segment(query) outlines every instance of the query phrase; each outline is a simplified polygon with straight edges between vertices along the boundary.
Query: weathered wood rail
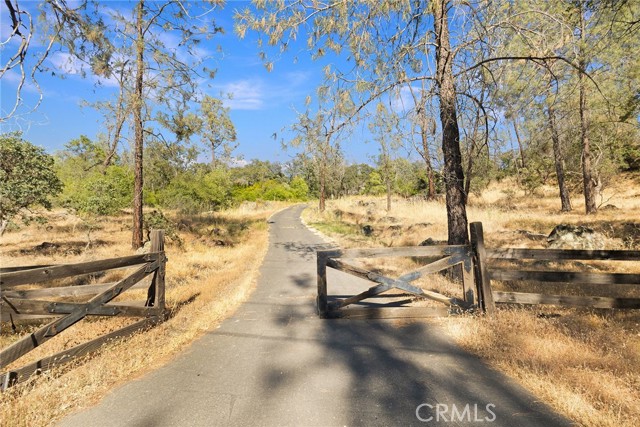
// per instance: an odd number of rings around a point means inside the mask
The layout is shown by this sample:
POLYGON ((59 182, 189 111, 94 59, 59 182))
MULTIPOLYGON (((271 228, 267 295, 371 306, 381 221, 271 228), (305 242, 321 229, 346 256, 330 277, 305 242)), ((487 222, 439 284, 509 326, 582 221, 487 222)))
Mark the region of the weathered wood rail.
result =
POLYGON ((617 298, 605 296, 550 295, 534 293, 494 291, 491 286, 491 281, 532 281, 546 283, 562 283, 600 285, 608 289, 618 285, 640 285, 640 274, 579 272, 554 269, 540 270, 523 270, 516 268, 494 267, 490 262, 497 260, 538 260, 559 262, 580 260, 621 261, 640 261, 640 251, 624 250, 584 250, 518 249, 514 248, 498 249, 485 248, 482 223, 470 223, 470 245, 359 249, 342 250, 338 249, 317 251, 317 311, 322 318, 339 318, 430 317, 477 309, 490 315, 495 312, 497 303, 534 304, 546 304, 600 308, 640 309, 640 298, 617 298), (393 279, 345 262, 356 258, 409 257, 442 257, 414 271, 393 279), (419 288, 410 283, 425 275, 457 266, 462 264, 462 299, 454 298, 419 288), (344 308, 368 298, 374 298, 393 289, 398 289, 405 295, 421 297, 443 303, 446 307, 406 307, 344 308), (376 283, 376 285, 357 295, 337 298, 330 302, 327 292, 327 267, 376 283))
MULTIPOLYGON (((551 261, 560 263, 568 261, 640 261, 640 251, 628 250, 576 250, 502 248, 504 249, 487 249, 480 263, 481 268, 485 270, 482 286, 491 289, 491 281, 531 281, 543 283, 566 283, 575 284, 576 288, 582 285, 601 285, 603 290, 610 291, 619 285, 640 285, 640 274, 624 273, 612 273, 564 271, 557 269, 535 270, 521 270, 514 266, 508 268, 489 266, 491 261, 502 260, 519 261, 524 260, 551 261)), ((577 295, 552 295, 536 293, 493 291, 492 295, 494 302, 501 303, 524 304, 530 305, 545 304, 582 307, 604 308, 640 309, 640 298, 619 298, 603 296, 577 295)))
POLYGON ((470 248, 466 246, 422 246, 418 247, 409 247, 336 250, 317 251, 317 285, 318 289, 317 308, 321 317, 326 318, 348 317, 353 318, 410 317, 427 317, 447 315, 453 311, 467 310, 474 307, 473 275, 470 248), (395 279, 379 274, 345 262, 360 258, 401 257, 416 257, 441 258, 395 279), (412 284, 412 282, 424 276, 457 266, 462 265, 462 298, 449 297, 436 292, 425 290, 412 284), (377 284, 359 294, 329 302, 327 291, 327 267, 367 280, 377 284), (368 308, 343 308, 370 298, 375 298, 392 289, 397 289, 404 295, 416 296, 445 304, 440 307, 399 307, 385 306, 368 308))
POLYGON ((165 316, 165 275, 167 259, 164 252, 164 234, 162 230, 152 230, 150 253, 74 264, 27 267, 16 267, 0 269, 0 311, 3 320, 15 321, 23 319, 54 318, 52 321, 0 351, 0 370, 8 366, 42 344, 89 316, 111 316, 138 317, 142 319, 130 325, 64 351, 18 368, 8 370, 0 375, 1 389, 5 389, 55 365, 59 365, 95 350, 111 339, 126 336, 162 321, 165 316), (15 289, 21 285, 34 284, 117 269, 138 267, 131 274, 118 282, 77 286, 54 287, 35 289, 15 289), (152 281, 148 288, 146 301, 110 304, 113 299, 130 289, 147 286, 139 282, 152 274, 152 281), (60 301, 61 297, 93 296, 88 301, 80 303, 60 301), (37 298, 51 298, 54 300, 43 300, 37 298))

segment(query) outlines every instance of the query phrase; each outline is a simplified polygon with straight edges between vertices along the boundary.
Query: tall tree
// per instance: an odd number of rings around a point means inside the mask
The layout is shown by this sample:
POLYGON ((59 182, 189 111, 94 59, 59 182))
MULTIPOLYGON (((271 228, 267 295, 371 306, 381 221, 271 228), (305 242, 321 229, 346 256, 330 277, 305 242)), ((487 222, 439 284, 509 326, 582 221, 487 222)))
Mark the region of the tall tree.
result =
POLYGON ((401 135, 399 131, 400 120, 397 114, 380 101, 376 106, 376 110, 374 118, 369 127, 373 135, 379 146, 378 166, 382 176, 386 191, 387 212, 390 212, 392 208, 392 193, 395 175, 394 158, 393 154, 401 145, 401 135))
POLYGON ((211 150, 211 166, 215 167, 220 156, 228 158, 235 147, 236 146, 230 145, 236 141, 236 129, 229 115, 230 108, 224 107, 223 100, 206 95, 201 102, 200 111, 200 115, 202 123, 202 127, 200 132, 201 136, 205 141, 211 150))
MULTIPOLYGON (((414 82, 426 80, 435 82, 433 104, 438 107, 442 137, 441 144, 444 157, 443 178, 445 187, 448 225, 448 240, 451 245, 468 243, 466 205, 460 139, 458 101, 460 97, 473 97, 473 86, 479 73, 490 62, 514 58, 507 56, 496 57, 488 44, 495 40, 489 34, 504 27, 505 23, 497 19, 496 9, 502 6, 488 2, 455 2, 450 0, 381 2, 377 0, 366 0, 355 2, 333 0, 328 2, 297 2, 265 1, 257 2, 254 9, 248 8, 237 14, 236 31, 242 36, 249 30, 255 30, 264 35, 263 45, 279 46, 286 50, 303 32, 313 58, 321 58, 330 54, 346 56, 348 63, 343 67, 328 65, 325 69, 328 80, 351 85, 356 98, 354 115, 366 111, 367 105, 414 82), (455 20, 455 33, 450 31, 450 18, 455 20), (464 86, 459 85, 462 78, 466 81, 464 86)), ((273 62, 267 62, 269 68, 273 66, 273 62)))
POLYGON ((296 135, 291 144, 297 146, 303 145, 307 156, 311 161, 318 180, 318 191, 319 195, 318 208, 323 213, 325 209, 328 189, 331 176, 336 175, 337 167, 342 165, 342 156, 340 148, 340 141, 347 129, 344 121, 353 107, 349 93, 341 91, 334 92, 327 90, 320 90, 319 105, 316 110, 307 109, 304 113, 299 113, 297 121, 292 127, 296 135))
MULTIPOLYGON (((174 0, 165 0, 161 2, 150 2, 139 0, 131 10, 105 8, 103 4, 97 4, 96 9, 87 9, 85 2, 81 8, 72 9, 64 2, 46 1, 46 5, 72 16, 77 16, 82 25, 72 25, 60 26, 59 20, 54 20, 52 25, 62 45, 76 58, 92 65, 91 70, 103 78, 115 78, 120 88, 116 102, 111 107, 115 111, 112 138, 109 145, 114 151, 122 135, 122 128, 127 116, 132 128, 131 137, 133 149, 134 173, 132 247, 136 248, 143 245, 143 225, 144 153, 145 137, 152 135, 165 139, 159 125, 171 130, 178 141, 187 140, 196 129, 185 123, 185 119, 191 117, 185 112, 185 108, 198 92, 198 79, 205 52, 198 47, 202 38, 210 36, 222 30, 207 16, 220 2, 197 3, 174 0), (108 44, 108 55, 104 54, 97 59, 92 55, 96 50, 85 47, 108 44), (203 18, 196 18, 192 14, 196 9, 203 18), (105 15, 111 21, 109 26, 104 24, 105 15), (166 110, 174 112, 167 115, 166 110)), ((213 71, 204 69, 213 78, 213 71)))

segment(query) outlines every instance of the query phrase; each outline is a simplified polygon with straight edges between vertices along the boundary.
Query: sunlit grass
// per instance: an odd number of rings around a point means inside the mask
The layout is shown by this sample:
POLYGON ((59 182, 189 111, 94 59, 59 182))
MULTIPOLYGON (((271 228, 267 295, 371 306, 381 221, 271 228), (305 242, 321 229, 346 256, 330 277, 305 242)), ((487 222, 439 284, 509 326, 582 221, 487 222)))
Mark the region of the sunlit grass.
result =
MULTIPOLYGON (((73 411, 93 404, 115 386, 138 376, 165 363, 205 332, 218 324, 238 307, 249 295, 256 281, 258 269, 268 246, 268 230, 266 218, 285 205, 271 203, 250 208, 243 207, 230 211, 191 218, 191 231, 179 232, 185 245, 181 248, 168 242, 166 248, 168 260, 166 279, 167 288, 166 301, 172 318, 152 329, 102 347, 100 351, 71 365, 56 369, 4 393, 0 402, 0 417, 3 426, 42 426, 51 424, 73 411), (231 244, 218 247, 210 241, 217 239, 207 229, 212 222, 231 244)), ((66 263, 131 255, 128 217, 103 220, 99 229, 91 232, 91 237, 108 243, 86 247, 87 237, 79 218, 63 212, 55 212, 49 225, 38 228, 34 226, 7 233, 1 242, 0 253, 3 266, 66 263), (83 251, 72 255, 56 252, 48 254, 36 253, 20 256, 20 250, 33 248, 44 241, 54 242, 63 247, 65 242, 76 241, 82 242, 83 251)), ((135 319, 90 319, 79 323, 12 364, 18 366, 87 341, 136 320, 135 319)), ((36 326, 22 327, 14 334, 7 326, 0 337, 0 346, 4 347, 32 330, 36 326)), ((127 291, 119 298, 145 300, 146 289, 127 291)), ((100 281, 123 278, 124 272, 118 271, 100 281)))
MULTIPOLYGON (((619 426, 634 427, 640 424, 640 311, 575 309, 546 306, 527 307, 501 306, 494 318, 467 316, 430 320, 438 324, 463 347, 513 378, 555 409, 580 425, 589 426, 619 426)), ((585 216, 582 200, 575 194, 573 198, 574 212, 561 214, 559 199, 554 187, 543 187, 533 195, 526 195, 512 182, 493 184, 480 196, 472 195, 468 208, 468 221, 480 221, 484 224, 486 246, 494 248, 504 247, 545 248, 547 237, 556 224, 588 225, 604 235, 607 249, 640 249, 640 241, 625 234, 625 224, 640 222, 640 179, 636 176, 621 178, 603 194, 603 205, 610 204, 617 208, 602 209, 596 216, 585 216)), ((303 214, 305 221, 328 235, 341 247, 405 246, 417 245, 429 238, 435 241, 447 241, 446 212, 443 201, 430 201, 394 199, 391 212, 387 212, 384 198, 354 197, 346 199, 328 201, 326 212, 321 213, 315 208, 308 208, 303 214), (365 237, 357 231, 364 225, 372 226, 374 231, 371 237, 365 237), (342 233, 343 229, 357 232, 342 233)), ((493 282, 495 289, 549 293, 560 292, 602 295, 608 291, 596 286, 582 287, 529 283, 504 284, 493 282)), ((640 273, 640 262, 592 262, 586 268, 584 264, 563 266, 568 269, 592 268, 597 270, 640 273)), ((407 258, 394 263, 389 260, 364 262, 369 267, 392 275, 415 268, 407 258)), ((432 280, 420 284, 424 288, 452 295, 458 287, 441 276, 434 275, 432 280)), ((621 296, 638 297, 637 285, 614 290, 621 296)))

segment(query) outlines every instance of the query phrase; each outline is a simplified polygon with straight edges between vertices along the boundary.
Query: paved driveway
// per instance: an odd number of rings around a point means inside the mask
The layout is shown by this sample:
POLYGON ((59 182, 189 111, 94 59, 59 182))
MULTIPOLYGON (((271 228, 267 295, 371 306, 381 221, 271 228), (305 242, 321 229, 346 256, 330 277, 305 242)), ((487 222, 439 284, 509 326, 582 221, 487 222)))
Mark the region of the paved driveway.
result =
MULTIPOLYGON (((359 320, 320 320, 315 313, 315 249, 329 247, 299 221, 300 205, 274 215, 270 229, 270 245, 256 290, 232 317, 197 341, 186 352, 164 367, 113 391, 97 406, 64 419, 61 426, 430 426, 486 425, 497 426, 563 426, 571 424, 550 412, 532 396, 445 339, 437 327, 425 322, 415 322, 400 326, 391 321, 359 320)), ((342 276, 332 272, 329 283, 338 283, 342 276)))

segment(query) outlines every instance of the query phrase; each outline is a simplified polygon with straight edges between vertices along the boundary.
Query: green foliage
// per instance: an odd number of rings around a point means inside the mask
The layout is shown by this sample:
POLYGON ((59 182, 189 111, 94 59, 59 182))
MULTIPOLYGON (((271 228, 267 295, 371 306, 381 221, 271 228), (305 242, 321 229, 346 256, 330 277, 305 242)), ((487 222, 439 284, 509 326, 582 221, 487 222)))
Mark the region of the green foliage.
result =
POLYGON ((380 195, 385 193, 386 189, 381 174, 377 171, 372 171, 369 175, 366 183, 364 193, 370 195, 380 195))
POLYGON ((295 176, 292 180, 290 184, 289 184, 291 192, 293 196, 293 200, 300 201, 304 201, 308 199, 309 187, 303 178, 295 176))
POLYGON ((282 165, 276 162, 262 161, 254 159, 249 163, 241 167, 232 168, 230 171, 231 178, 234 184, 240 186, 251 186, 260 182, 271 180, 275 180, 281 182, 285 182, 285 177, 282 170, 282 165))
POLYGON ((297 177, 292 180, 291 184, 284 183, 273 180, 269 180, 257 183, 248 187, 238 188, 234 192, 234 199, 239 202, 244 201, 302 201, 307 200, 308 194, 308 187, 306 183, 303 179, 297 177))
POLYGON ((160 229, 164 231, 165 238, 175 243, 180 247, 182 247, 184 243, 183 239, 179 236, 177 224, 170 220, 159 210, 154 210, 144 215, 144 229, 147 240, 150 240, 150 231, 156 229, 160 229))
POLYGON ((222 100, 206 95, 201 102, 201 107, 202 127, 200 132, 204 143, 208 145, 211 150, 211 163, 214 167, 219 158, 226 159, 230 157, 232 150, 236 147, 230 144, 236 141, 236 129, 229 115, 230 109, 225 107, 222 100))
POLYGON ((77 210, 80 214, 97 215, 112 215, 118 213, 121 209, 131 206, 132 199, 133 175, 131 169, 119 163, 119 157, 115 158, 110 166, 105 168, 103 164, 106 154, 101 144, 94 142, 83 135, 78 138, 70 141, 65 145, 65 149, 56 155, 56 169, 64 184, 64 190, 58 200, 63 206, 77 210))
POLYGON ((157 196, 159 204, 165 208, 176 209, 186 213, 194 213, 204 211, 215 211, 227 207, 231 204, 231 183, 228 172, 223 169, 215 169, 211 171, 201 169, 196 171, 188 171, 180 173, 173 179, 167 187, 159 191, 157 196))
POLYGON ((65 174, 65 191, 62 196, 62 205, 75 209, 81 213, 93 215, 114 215, 122 209, 130 206, 132 199, 133 173, 127 168, 116 164, 107 168, 103 173, 97 170, 92 171, 80 177, 70 177, 65 174))
POLYGON ((367 164, 355 164, 346 166, 341 184, 341 188, 340 195, 354 195, 363 194, 365 191, 367 182, 371 173, 375 169, 367 164))
POLYGON ((63 185, 54 170, 54 159, 41 148, 33 145, 23 139, 20 133, 5 133, 0 136, 0 222, 5 223, 23 209, 38 206, 50 209, 51 203, 49 198, 58 194, 62 189, 63 185))

